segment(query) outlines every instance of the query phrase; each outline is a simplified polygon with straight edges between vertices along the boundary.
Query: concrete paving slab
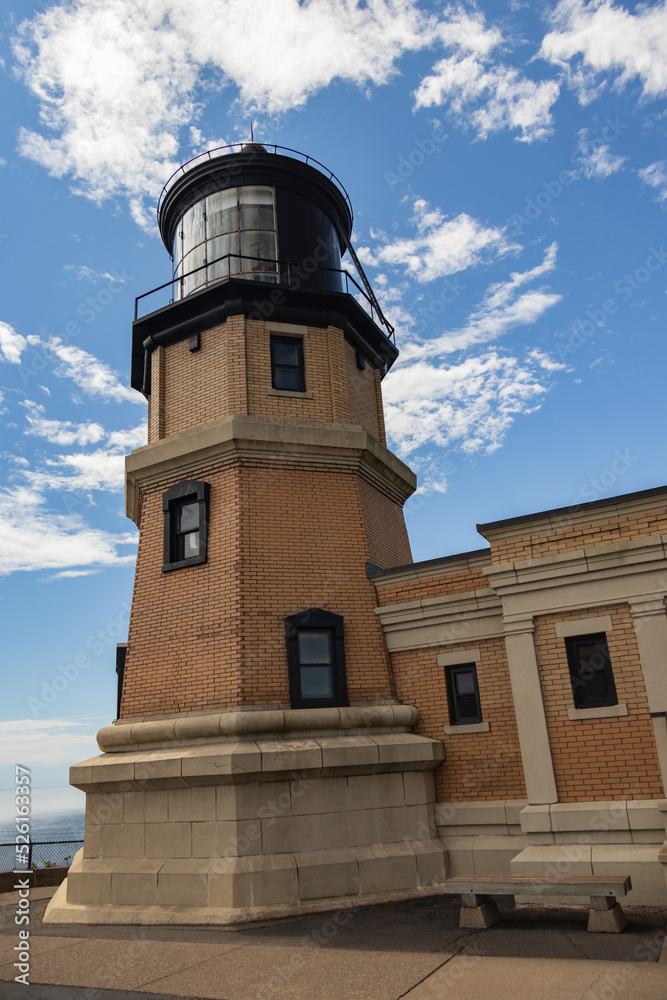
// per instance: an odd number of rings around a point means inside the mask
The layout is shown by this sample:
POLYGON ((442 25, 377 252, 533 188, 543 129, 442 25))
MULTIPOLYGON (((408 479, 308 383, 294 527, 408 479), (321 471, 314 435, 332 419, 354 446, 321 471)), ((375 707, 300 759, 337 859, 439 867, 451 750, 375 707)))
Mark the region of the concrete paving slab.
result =
MULTIPOLYGON (((242 946, 233 939, 225 943, 200 944, 143 940, 87 940, 74 943, 67 939, 67 947, 52 949, 42 954, 35 953, 30 962, 30 978, 32 982, 60 985, 127 990, 140 990, 155 980, 194 968, 214 958, 218 960, 228 952, 242 946)), ((11 967, 3 966, 0 970, 0 976, 12 974, 11 967)))
POLYGON ((460 956, 453 959, 406 994, 403 1000, 442 1000, 446 997, 454 997, 458 1000, 478 1000, 491 997, 495 1000, 535 1000, 542 997, 554 1000, 664 1000, 667 995, 667 973, 657 963, 633 963, 547 959, 490 958, 470 956, 460 956))
POLYGON ((214 962, 205 963, 182 973, 147 984, 152 989, 182 997, 205 996, 215 1000, 342 1000, 395 1000, 441 965, 449 955, 409 951, 393 952, 361 949, 350 951, 328 946, 281 947, 265 944, 245 947, 214 962))

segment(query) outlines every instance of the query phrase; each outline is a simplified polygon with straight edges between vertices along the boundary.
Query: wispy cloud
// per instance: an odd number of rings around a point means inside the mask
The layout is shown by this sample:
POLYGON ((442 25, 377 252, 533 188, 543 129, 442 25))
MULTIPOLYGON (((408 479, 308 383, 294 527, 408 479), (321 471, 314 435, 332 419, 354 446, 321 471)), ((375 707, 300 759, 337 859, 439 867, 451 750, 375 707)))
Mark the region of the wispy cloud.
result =
POLYGON ((655 162, 646 167, 639 170, 638 174, 642 182, 648 186, 654 188, 657 193, 656 201, 661 202, 667 200, 667 165, 664 160, 655 162))
POLYGON ((60 718, 45 720, 27 718, 9 722, 0 722, 0 766, 13 765, 19 759, 23 765, 38 765, 49 768, 57 767, 96 755, 99 751, 95 738, 101 719, 60 718))
POLYGON ((507 280, 490 285, 480 304, 469 316, 464 326, 428 339, 410 338, 402 347, 397 367, 421 359, 437 356, 443 356, 494 340, 516 327, 533 324, 561 299, 560 295, 542 287, 524 288, 554 270, 556 261, 557 244, 552 244, 547 250, 541 263, 523 272, 513 272, 507 280))
POLYGON ((447 6, 437 33, 444 48, 451 53, 434 65, 432 73, 426 76, 414 94, 416 108, 445 105, 458 124, 472 128, 480 139, 486 139, 491 133, 506 129, 518 132, 517 139, 531 143, 550 134, 553 126, 551 109, 559 94, 559 84, 552 80, 535 82, 515 68, 495 59, 494 52, 505 42, 502 33, 495 27, 487 27, 484 14, 477 11, 469 13, 462 4, 447 6))
POLYGON ((84 445, 97 443, 105 437, 105 430, 100 424, 92 422, 86 423, 48 419, 43 416, 45 407, 30 400, 25 400, 21 405, 25 406, 28 426, 24 433, 30 435, 41 437, 52 443, 60 445, 69 445, 73 444, 84 445))
POLYGON ((114 283, 125 284, 127 280, 126 276, 111 272, 100 272, 95 270, 87 265, 82 265, 64 264, 62 270, 71 271, 76 280, 83 281, 94 284, 101 280, 114 283))
POLYGON ((4 322, 0 321, 0 360, 20 365, 21 355, 27 344, 26 338, 16 332, 12 326, 4 322))
POLYGON ((547 372, 535 356, 527 356, 524 361, 492 351, 476 357, 469 357, 457 364, 446 366, 422 360, 390 372, 383 384, 387 429, 391 441, 400 456, 406 457, 421 446, 456 447, 469 454, 480 452, 491 453, 501 446, 507 432, 518 415, 530 413, 539 406, 540 399, 548 390, 547 372))
POLYGON ((31 345, 39 346, 50 353, 62 363, 54 370, 57 376, 71 380, 89 396, 103 401, 126 402, 144 404, 144 397, 128 385, 124 384, 119 375, 111 367, 88 352, 76 346, 63 344, 61 338, 53 337, 46 341, 32 334, 26 341, 31 345))
POLYGON ((44 166, 55 177, 71 176, 74 190, 98 202, 117 195, 127 196, 134 219, 146 229, 155 225, 145 206, 145 198, 155 199, 165 179, 177 165, 180 135, 196 122, 205 90, 200 87, 204 71, 209 74, 209 95, 228 83, 234 85, 241 105, 274 115, 304 104, 310 95, 337 79, 363 86, 384 84, 395 74, 396 61, 405 51, 430 45, 434 18, 421 12, 414 0, 314 0, 306 5, 294 0, 247 0, 243 2, 175 0, 138 4, 133 0, 80 0, 75 4, 55 3, 20 26, 13 49, 26 85, 39 102, 42 131, 20 130, 19 152, 44 166))
POLYGON ((600 74, 616 74, 615 81, 619 87, 638 77, 645 97, 657 97, 667 93, 667 7, 664 2, 651 5, 638 5, 635 14, 609 0, 560 0, 550 17, 551 30, 543 39, 540 55, 564 68, 570 83, 577 92, 582 103, 588 103, 607 82, 600 74))
POLYGON ((90 527, 76 514, 59 513, 47 508, 43 497, 37 490, 26 487, 0 489, 0 517, 3 527, 0 537, 0 576, 19 571, 72 569, 106 567, 132 564, 136 553, 123 554, 122 550, 136 547, 136 534, 128 532, 116 534, 90 527))
POLYGON ((622 170, 629 157, 612 153, 609 145, 600 143, 591 137, 587 129, 582 129, 579 134, 576 162, 587 179, 604 179, 622 170))
POLYGON ((374 234, 377 244, 372 248, 366 247, 360 248, 359 255, 363 263, 378 266, 384 264, 407 269, 408 274, 419 282, 426 283, 458 272, 484 261, 494 260, 520 248, 511 242, 503 230, 484 224, 464 213, 452 218, 445 216, 440 209, 431 207, 425 200, 417 198, 414 202, 414 213, 411 222, 418 232, 415 237, 392 239, 383 234, 374 234))

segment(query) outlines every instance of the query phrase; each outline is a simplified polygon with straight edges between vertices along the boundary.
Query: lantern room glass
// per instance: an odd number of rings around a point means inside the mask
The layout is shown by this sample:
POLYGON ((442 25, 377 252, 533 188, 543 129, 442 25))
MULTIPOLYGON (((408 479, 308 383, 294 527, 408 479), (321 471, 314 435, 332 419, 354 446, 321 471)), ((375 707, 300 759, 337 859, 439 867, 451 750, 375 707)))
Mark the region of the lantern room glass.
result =
POLYGON ((269 187, 249 185, 216 192, 198 202, 187 210, 180 221, 174 243, 174 298, 178 299, 212 282, 235 276, 246 279, 277 283, 279 276, 275 197, 275 190, 269 187))

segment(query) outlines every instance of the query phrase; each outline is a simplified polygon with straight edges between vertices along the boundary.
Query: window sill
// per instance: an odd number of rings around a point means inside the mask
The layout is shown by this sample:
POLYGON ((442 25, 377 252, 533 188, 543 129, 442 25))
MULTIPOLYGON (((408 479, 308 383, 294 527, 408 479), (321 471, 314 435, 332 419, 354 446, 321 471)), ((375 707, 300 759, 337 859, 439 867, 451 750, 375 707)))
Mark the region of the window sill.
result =
POLYGON ((192 566, 204 564, 207 560, 206 556, 203 555, 171 563, 167 563, 162 566, 162 572, 164 573, 192 566))
POLYGON ((490 726, 488 721, 484 721, 474 724, 467 724, 451 726, 447 725, 444 726, 444 733, 447 735, 453 735, 490 732, 490 726))
POLYGON ((303 392, 286 390, 278 390, 270 387, 267 391, 268 396, 278 396, 295 398, 310 399, 314 399, 313 393, 304 391, 303 392))
POLYGON ((568 708, 568 719, 571 721, 602 718, 611 718, 628 716, 628 711, 627 704, 616 704, 616 705, 585 709, 568 708))

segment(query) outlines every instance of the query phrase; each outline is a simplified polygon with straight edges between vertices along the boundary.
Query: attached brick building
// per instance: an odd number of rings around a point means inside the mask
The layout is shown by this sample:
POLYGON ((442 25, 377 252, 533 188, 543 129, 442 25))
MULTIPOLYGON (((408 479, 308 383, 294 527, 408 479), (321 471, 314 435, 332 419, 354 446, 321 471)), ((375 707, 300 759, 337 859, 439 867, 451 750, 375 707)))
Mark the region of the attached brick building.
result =
POLYGON ((399 352, 369 285, 354 287, 339 265, 353 226, 348 197, 336 178, 281 152, 250 144, 188 164, 164 190, 159 213, 161 232, 175 264, 172 301, 137 318, 133 331, 132 384, 149 399, 149 442, 127 458, 127 513, 141 529, 118 721, 97 735, 102 755, 71 768, 71 782, 88 793, 85 844, 46 915, 53 922, 225 923, 442 892, 447 874, 631 873, 637 906, 667 903, 660 853, 665 838, 667 586, 667 488, 479 527, 490 548, 413 564, 401 507, 417 485, 413 474, 386 446, 380 382, 399 352))

